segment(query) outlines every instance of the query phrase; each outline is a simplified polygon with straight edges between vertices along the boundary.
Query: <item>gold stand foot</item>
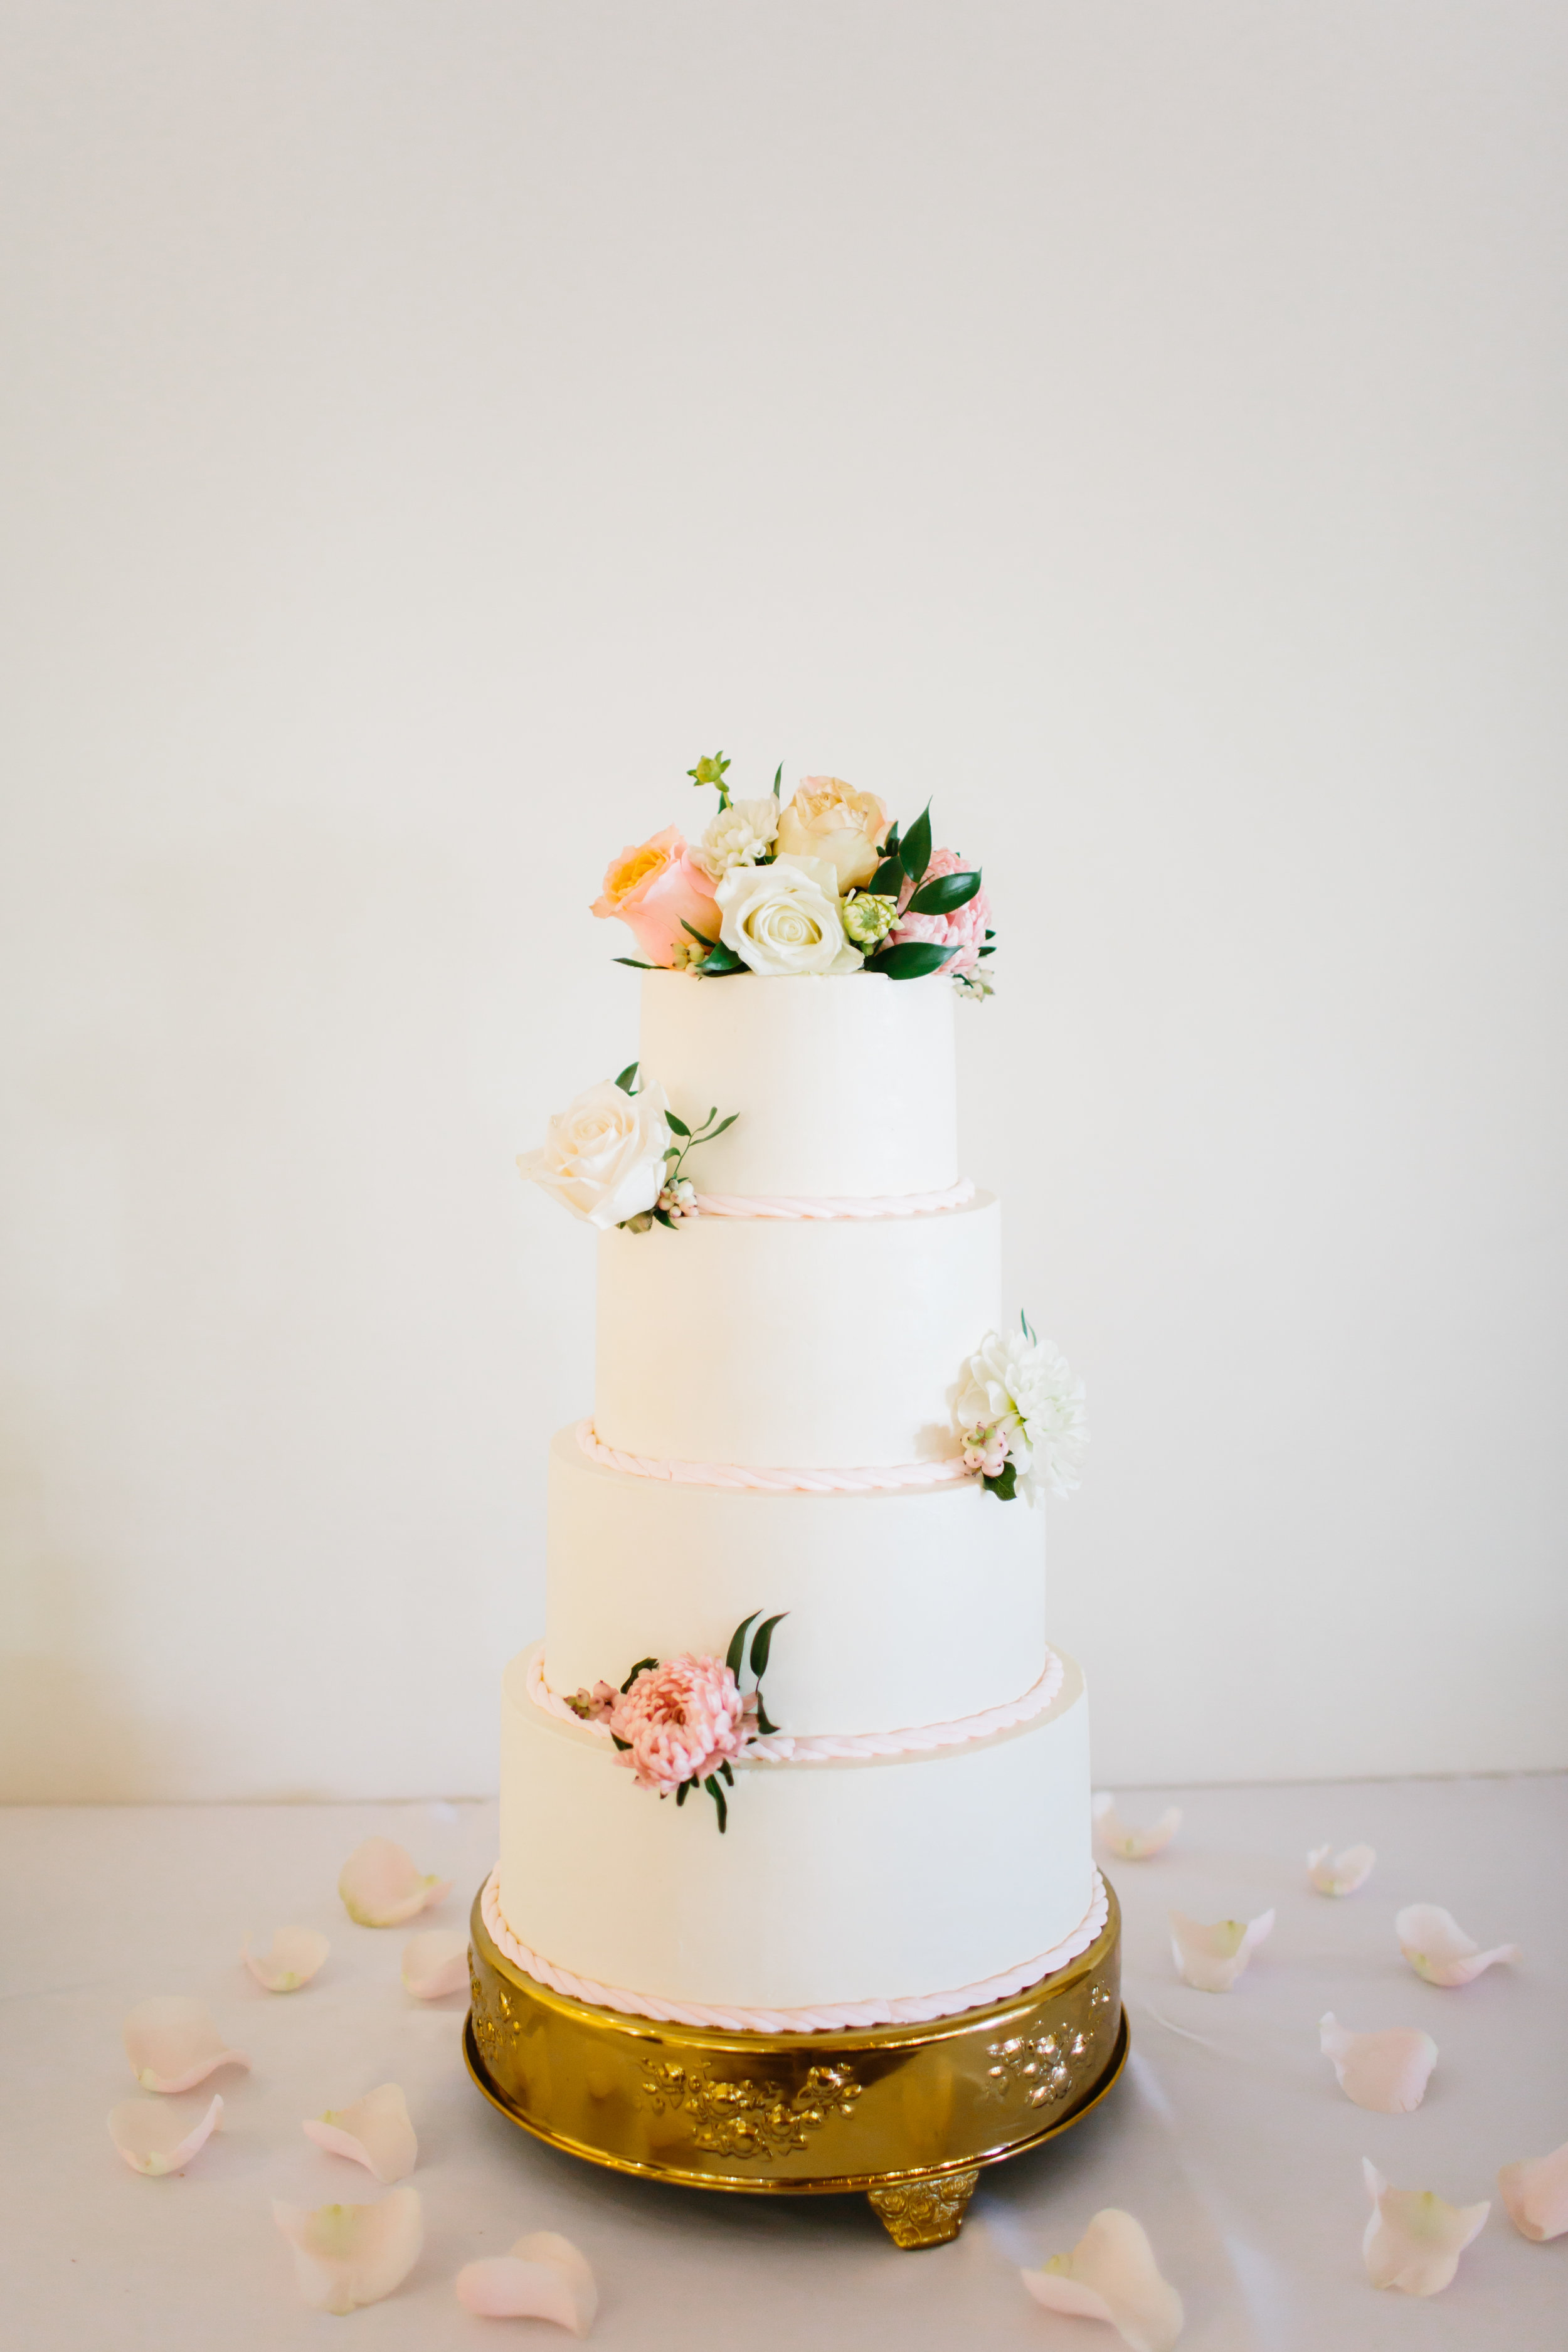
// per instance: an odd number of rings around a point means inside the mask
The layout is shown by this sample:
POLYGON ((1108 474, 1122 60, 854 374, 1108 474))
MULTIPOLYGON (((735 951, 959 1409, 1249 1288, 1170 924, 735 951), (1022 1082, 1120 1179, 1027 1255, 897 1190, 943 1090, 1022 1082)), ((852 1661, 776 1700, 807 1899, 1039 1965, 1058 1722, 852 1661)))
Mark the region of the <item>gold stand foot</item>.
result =
POLYGON ((948 2242, 957 2238, 979 2176, 977 2168, 923 2180, 868 2189, 867 2198, 898 2247, 902 2250, 913 2250, 948 2242))

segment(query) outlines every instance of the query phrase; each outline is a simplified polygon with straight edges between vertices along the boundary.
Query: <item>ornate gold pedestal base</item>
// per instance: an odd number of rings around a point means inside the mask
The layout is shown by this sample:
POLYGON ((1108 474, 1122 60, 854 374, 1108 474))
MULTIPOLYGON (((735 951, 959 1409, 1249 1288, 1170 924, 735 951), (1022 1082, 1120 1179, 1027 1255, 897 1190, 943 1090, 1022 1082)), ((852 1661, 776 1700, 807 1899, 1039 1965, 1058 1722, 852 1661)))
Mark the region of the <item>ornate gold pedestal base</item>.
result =
POLYGON ((981 2168, 1040 2144, 1078 2122, 1110 2089, 1124 2065, 1129 2038, 1119 1993, 1120 1909, 1112 1891, 1105 1929, 1079 1959, 1009 2000, 921 2025, 773 2037, 662 2024, 572 2000, 543 1988, 499 1953, 474 1903, 470 1948, 472 2004, 465 2032, 466 2061, 478 2086, 504 2115, 549 2144, 599 2165, 687 2186, 752 2194, 866 2193, 898 2246, 916 2249, 956 2238, 981 2168))

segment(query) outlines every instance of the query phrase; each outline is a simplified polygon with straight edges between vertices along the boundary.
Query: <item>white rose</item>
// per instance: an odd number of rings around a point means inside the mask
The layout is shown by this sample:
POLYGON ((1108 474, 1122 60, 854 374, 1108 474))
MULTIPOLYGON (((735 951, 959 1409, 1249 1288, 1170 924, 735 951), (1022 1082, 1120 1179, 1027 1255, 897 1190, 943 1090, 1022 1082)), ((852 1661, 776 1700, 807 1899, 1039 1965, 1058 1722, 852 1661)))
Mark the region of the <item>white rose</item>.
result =
POLYGON ((665 1179, 665 1152, 671 1141, 662 1086, 649 1083, 633 1097, 609 1080, 584 1091, 566 1110, 550 1119, 545 1145, 517 1159, 520 1171, 597 1229, 605 1231, 653 1207, 665 1179))
POLYGON ((753 866, 775 839, 779 829, 780 814, 779 803, 772 796, 737 801, 719 813, 707 828, 693 856, 715 883, 736 866, 753 866))
POLYGON ((715 897, 722 914, 721 940, 755 972, 763 976, 836 975, 857 971, 865 959, 847 940, 841 918, 836 869, 830 863, 812 857, 784 856, 763 866, 734 866, 717 886, 715 897))
POLYGON ((1019 1472, 1019 1487, 1032 1498, 1040 1479, 1058 1496, 1073 1491, 1079 1482, 1088 1440, 1083 1384, 1051 1341, 1034 1339, 1022 1331, 1004 1335, 992 1332, 964 1364, 954 1397, 954 1425, 961 1432, 1000 1425, 1007 1436, 1009 1452, 1019 1472))

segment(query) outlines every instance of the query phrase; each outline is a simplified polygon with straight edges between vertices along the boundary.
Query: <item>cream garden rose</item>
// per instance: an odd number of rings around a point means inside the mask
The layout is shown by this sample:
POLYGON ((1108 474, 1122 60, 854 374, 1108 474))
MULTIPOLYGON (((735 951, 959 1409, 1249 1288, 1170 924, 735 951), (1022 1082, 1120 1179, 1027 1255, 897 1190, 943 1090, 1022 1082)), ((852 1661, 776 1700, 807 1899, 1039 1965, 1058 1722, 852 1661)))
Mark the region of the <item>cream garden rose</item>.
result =
POLYGON ((567 1109, 551 1119, 543 1147, 518 1157, 519 1171, 597 1229, 605 1231, 653 1208, 665 1181, 667 1150, 672 1141, 662 1086, 647 1084, 634 1097, 608 1080, 581 1093, 567 1109))
POLYGON ((858 970, 864 957, 847 940, 842 920, 836 868, 826 859, 784 854, 764 866, 734 866, 717 886, 715 897, 721 914, 721 940, 754 972, 763 976, 837 975, 858 970))
POLYGON ((889 819, 886 805, 875 795, 858 793, 839 778, 812 775, 804 779, 780 816, 777 835, 779 854, 826 860, 834 866, 839 894, 869 883, 879 863, 879 846, 889 830, 889 819))

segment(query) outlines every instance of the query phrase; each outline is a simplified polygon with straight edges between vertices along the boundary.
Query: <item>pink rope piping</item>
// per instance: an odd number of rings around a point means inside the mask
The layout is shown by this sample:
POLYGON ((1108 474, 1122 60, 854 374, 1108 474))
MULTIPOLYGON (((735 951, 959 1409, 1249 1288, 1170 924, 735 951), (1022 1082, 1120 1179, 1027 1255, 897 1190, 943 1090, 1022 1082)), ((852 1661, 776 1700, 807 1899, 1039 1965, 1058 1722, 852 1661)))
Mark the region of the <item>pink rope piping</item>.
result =
POLYGON ((679 1461, 644 1456, 608 1446, 599 1439, 590 1419, 576 1425, 575 1435, 581 1451, 594 1462, 631 1475, 676 1484, 776 1493, 845 1494, 922 1490, 964 1483, 973 1478, 959 1455, 929 1462, 854 1467, 762 1467, 679 1461))
POLYGON ((726 1218, 803 1221, 897 1218, 950 1211, 966 1205, 976 1194, 974 1181, 965 1177, 951 1187, 937 1192, 887 1196, 759 1196, 697 1193, 696 1205, 700 1214, 726 1218))
MULTIPOLYGON (((776 1732, 748 1741, 737 1763, 770 1765, 897 1757, 943 1748, 994 1736, 1036 1718, 1047 1710, 1061 1690, 1065 1672, 1060 1657, 1047 1649, 1045 1667, 1036 1684, 1018 1698, 952 1721, 880 1733, 797 1736, 776 1732)), ((544 1676, 542 1648, 531 1654, 527 1670, 528 1696, 540 1709, 607 1741, 610 1732, 603 1722, 584 1723, 564 1699, 551 1689, 544 1676)))
POLYGON ((1008 1998, 1043 1980, 1087 1950, 1104 1928, 1109 1908, 1105 1884, 1096 1869, 1093 1901, 1084 1920, 1059 1944, 1018 1966, 964 1987, 927 1996, 788 2010, 762 2010, 677 2003, 576 1976, 558 1968, 523 1944, 510 1929, 500 1909, 498 1864, 481 1892, 481 1916, 497 1950, 535 1981, 569 1998, 658 2021, 731 2032, 774 2034, 824 2032, 925 2022, 1008 1998))

